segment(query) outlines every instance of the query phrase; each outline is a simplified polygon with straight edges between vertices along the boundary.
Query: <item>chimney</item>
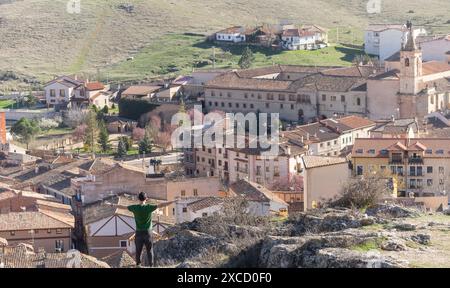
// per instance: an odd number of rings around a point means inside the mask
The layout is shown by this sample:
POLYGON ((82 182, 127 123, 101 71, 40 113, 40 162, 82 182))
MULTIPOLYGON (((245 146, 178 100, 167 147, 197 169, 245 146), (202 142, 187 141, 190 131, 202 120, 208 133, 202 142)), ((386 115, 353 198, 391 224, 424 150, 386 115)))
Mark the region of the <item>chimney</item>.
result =
POLYGON ((394 122, 395 122, 395 116, 393 115, 391 115, 391 121, 394 122))
POLYGON ((305 140, 309 141, 310 139, 310 134, 308 132, 306 136, 307 139, 305 140))

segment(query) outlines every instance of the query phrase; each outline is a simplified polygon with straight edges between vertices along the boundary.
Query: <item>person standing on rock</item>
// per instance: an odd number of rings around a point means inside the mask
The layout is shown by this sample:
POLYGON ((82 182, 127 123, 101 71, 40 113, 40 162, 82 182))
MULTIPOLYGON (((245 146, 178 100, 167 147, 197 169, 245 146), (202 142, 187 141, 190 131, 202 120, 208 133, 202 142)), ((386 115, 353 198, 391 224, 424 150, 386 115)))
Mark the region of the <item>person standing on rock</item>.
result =
POLYGON ((148 198, 144 192, 140 192, 138 196, 140 203, 135 205, 126 206, 118 204, 108 203, 109 205, 120 208, 127 209, 134 214, 135 221, 136 225, 135 242, 136 248, 136 265, 139 266, 141 265, 141 256, 144 245, 146 248, 149 266, 152 267, 154 263, 153 243, 152 238, 152 213, 158 209, 167 206, 177 201, 171 201, 162 203, 155 205, 146 203, 148 198))

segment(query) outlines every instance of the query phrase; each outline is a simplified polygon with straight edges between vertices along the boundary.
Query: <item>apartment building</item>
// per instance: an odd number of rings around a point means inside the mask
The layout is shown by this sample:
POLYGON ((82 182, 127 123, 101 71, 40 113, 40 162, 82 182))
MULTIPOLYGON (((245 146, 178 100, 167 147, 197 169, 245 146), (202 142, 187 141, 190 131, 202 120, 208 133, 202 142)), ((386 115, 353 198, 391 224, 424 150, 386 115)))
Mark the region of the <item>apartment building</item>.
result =
POLYGON ((306 154, 308 150, 303 143, 285 138, 280 138, 279 151, 278 156, 267 156, 264 154, 267 150, 259 148, 227 148, 223 147, 209 148, 196 148, 189 151, 189 159, 192 160, 186 169, 188 174, 191 172, 195 175, 208 177, 217 176, 225 183, 233 183, 241 179, 245 179, 266 186, 270 185, 278 180, 284 179, 289 179, 290 175, 298 173, 301 156, 306 154))
POLYGON ((71 232, 74 226, 55 217, 50 216, 45 213, 37 211, 26 212, 13 212, 5 214, 0 214, 0 237, 6 239, 9 244, 13 244, 26 243, 32 245, 35 250, 42 248, 47 252, 66 252, 72 248, 71 232))
POLYGON ((231 113, 279 113, 281 120, 299 123, 306 123, 320 116, 332 117, 336 115, 366 115, 366 98, 367 90, 366 81, 368 76, 376 72, 376 68, 372 66, 362 66, 341 68, 333 67, 318 67, 277 65, 271 67, 234 71, 222 74, 206 83, 204 100, 207 111, 220 110, 231 113))
MULTIPOLYGON (((379 56, 379 60, 383 61, 392 55, 400 50, 405 44, 407 40, 408 36, 410 32, 406 24, 372 24, 367 27, 365 34, 365 51, 367 54, 379 56)), ((426 31, 422 28, 415 28, 413 31, 414 36, 422 35, 426 35, 426 31)))
POLYGON ((304 143, 308 146, 308 155, 337 156, 348 153, 350 148, 354 143, 355 139, 369 137, 369 131, 375 127, 375 122, 368 119, 356 116, 346 116, 348 117, 326 119, 315 123, 299 126, 292 130, 283 133, 284 137, 304 143))
POLYGON ((352 152, 352 161, 353 175, 357 176, 379 171, 387 175, 393 179, 396 184, 400 196, 408 196, 412 193, 417 196, 438 196, 447 195, 450 188, 450 139, 438 138, 371 138, 369 139, 356 139, 352 152))

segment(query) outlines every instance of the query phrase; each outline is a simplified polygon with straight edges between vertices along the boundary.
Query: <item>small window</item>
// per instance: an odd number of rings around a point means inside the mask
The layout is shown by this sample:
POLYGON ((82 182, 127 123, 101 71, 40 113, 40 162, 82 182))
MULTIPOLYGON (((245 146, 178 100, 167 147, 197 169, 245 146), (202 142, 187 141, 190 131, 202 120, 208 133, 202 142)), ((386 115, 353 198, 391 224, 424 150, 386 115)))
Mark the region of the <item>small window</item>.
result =
POLYGON ((58 229, 60 228, 56 229, 56 234, 62 234, 62 229, 58 229))
POLYGON ((186 196, 186 194, 185 190, 181 190, 181 196, 186 196))
POLYGON ((322 101, 326 101, 326 95, 324 94, 322 94, 322 101))
POLYGON ((196 196, 198 196, 198 190, 196 189, 193 190, 193 195, 196 196))
POLYGON ((185 207, 183 207, 182 211, 183 213, 187 213, 187 208, 185 207))
POLYGON ((207 217, 208 215, 208 213, 204 212, 203 214, 202 212, 202 217, 207 217))
POLYGON ((440 149, 438 150, 436 150, 436 154, 444 154, 444 150, 440 149))
POLYGON ((375 154, 375 149, 369 149, 368 152, 370 154, 375 154))
POLYGON ((126 248, 127 246, 127 240, 120 240, 120 242, 119 243, 121 248, 126 248))
POLYGON ((427 154, 432 154, 432 149, 428 149, 424 152, 427 154))
POLYGON ((48 229, 47 232, 48 234, 52 233, 51 229, 48 229))
POLYGON ((362 154, 363 153, 363 149, 357 149, 356 152, 358 154, 362 154))
POLYGON ((388 150, 384 149, 379 152, 383 155, 387 155, 388 154, 388 150))
POLYGON ((357 175, 363 175, 363 166, 359 165, 357 167, 357 175))
POLYGON ((11 231, 10 234, 11 236, 15 236, 15 231, 11 231))
POLYGON ((433 174, 433 167, 431 166, 427 166, 427 173, 431 174, 432 172, 433 174))

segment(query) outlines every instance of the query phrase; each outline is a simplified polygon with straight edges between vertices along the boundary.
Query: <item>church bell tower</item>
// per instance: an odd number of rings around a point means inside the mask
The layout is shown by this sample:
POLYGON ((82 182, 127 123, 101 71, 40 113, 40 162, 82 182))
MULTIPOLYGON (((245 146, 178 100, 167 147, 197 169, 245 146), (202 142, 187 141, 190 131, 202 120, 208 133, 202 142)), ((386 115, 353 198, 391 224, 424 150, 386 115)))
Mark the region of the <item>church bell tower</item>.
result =
POLYGON ((419 91, 419 80, 422 75, 422 52, 417 46, 415 42, 414 32, 412 28, 412 24, 409 20, 407 23, 408 32, 406 44, 402 48, 400 52, 400 94, 417 94, 419 91))

